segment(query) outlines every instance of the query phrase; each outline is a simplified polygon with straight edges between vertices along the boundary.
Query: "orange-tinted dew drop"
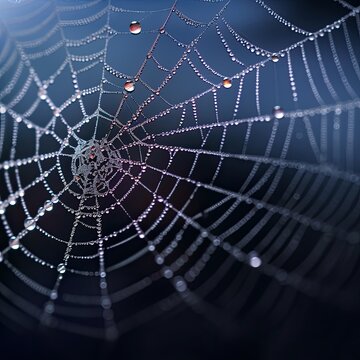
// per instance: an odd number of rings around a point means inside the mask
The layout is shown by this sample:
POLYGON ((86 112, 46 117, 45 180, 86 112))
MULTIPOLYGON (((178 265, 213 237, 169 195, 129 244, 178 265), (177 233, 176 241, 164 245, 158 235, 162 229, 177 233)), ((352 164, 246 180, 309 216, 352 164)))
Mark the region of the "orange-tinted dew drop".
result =
POLYGON ((226 88, 230 88, 232 86, 232 82, 231 79, 227 78, 226 77, 223 81, 223 87, 226 88))
POLYGON ((131 93, 129 92, 133 92, 135 89, 135 85, 133 81, 129 80, 125 82, 124 87, 125 91, 131 93))
POLYGON ((136 35, 140 34, 141 30, 142 30, 140 22, 136 21, 135 21, 131 22, 131 23, 129 27, 130 33, 136 35))

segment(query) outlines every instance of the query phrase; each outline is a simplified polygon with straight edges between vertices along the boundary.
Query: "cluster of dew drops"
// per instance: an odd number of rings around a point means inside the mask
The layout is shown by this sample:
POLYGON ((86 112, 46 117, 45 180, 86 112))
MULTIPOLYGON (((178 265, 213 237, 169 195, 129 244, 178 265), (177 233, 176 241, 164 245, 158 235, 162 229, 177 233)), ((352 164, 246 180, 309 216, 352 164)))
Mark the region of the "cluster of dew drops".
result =
MULTIPOLYGON (((38 219, 47 212, 52 210, 55 203, 59 201, 58 196, 54 196, 51 200, 47 200, 42 207, 39 208, 38 213, 34 218, 29 216, 25 219, 24 224, 25 230, 19 234, 21 236, 13 236, 10 238, 9 245, 11 249, 16 250, 20 248, 20 240, 26 233, 35 229, 38 219)), ((5 208, 9 205, 15 205, 17 197, 23 197, 25 191, 21 190, 17 193, 9 196, 9 198, 3 202, 0 201, 0 215, 5 213, 5 208)), ((134 35, 140 35, 142 28, 140 21, 132 21, 129 26, 130 33, 134 35)), ((135 82, 132 80, 127 80, 123 86, 125 93, 132 93, 135 89, 135 82)), ((284 110, 279 106, 275 106, 273 109, 273 116, 277 119, 282 119, 285 115, 284 110)), ((232 78, 224 78, 222 81, 222 85, 226 90, 232 87, 232 78)), ((40 89, 38 94, 41 100, 45 100, 47 96, 46 89, 40 89)), ((57 268, 58 272, 62 274, 65 272, 65 264, 59 264, 57 268)), ((280 58, 277 54, 272 54, 271 59, 274 63, 278 62, 280 58)), ((0 113, 5 113, 7 108, 1 104, 0 109, 0 113)), ((0 251, 0 263, 3 259, 3 256, 0 251)), ((164 28, 160 28, 160 33, 164 33, 164 28)), ((55 112, 60 110, 55 109, 55 112)), ((57 117, 60 114, 56 113, 57 117)))
MULTIPOLYGON (((134 35, 138 35, 140 34, 142 29, 141 24, 139 21, 132 21, 130 24, 129 29, 130 33, 134 35)), ((284 118, 285 114, 284 109, 279 106, 275 106, 273 109, 273 115, 276 119, 280 119, 284 118)), ((130 80, 127 80, 124 85, 124 90, 128 93, 132 93, 135 89, 135 85, 134 81, 130 80)), ((232 84, 232 79, 230 78, 224 78, 222 82, 223 87, 227 89, 231 88, 232 84)), ((280 58, 277 54, 273 54, 271 57, 272 62, 277 63, 280 59, 280 58)), ((160 32, 164 29, 162 28, 161 27, 160 32)))

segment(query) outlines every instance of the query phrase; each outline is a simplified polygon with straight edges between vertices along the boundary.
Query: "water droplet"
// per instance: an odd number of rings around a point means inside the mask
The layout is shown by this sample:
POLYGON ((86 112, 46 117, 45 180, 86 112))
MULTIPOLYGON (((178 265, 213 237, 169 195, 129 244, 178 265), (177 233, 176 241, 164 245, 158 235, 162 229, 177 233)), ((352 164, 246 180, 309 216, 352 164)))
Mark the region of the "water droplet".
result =
POLYGON ((177 291, 182 292, 186 291, 187 289, 187 285, 184 279, 178 277, 178 278, 175 279, 175 287, 177 291))
POLYGON ((3 104, 0 104, 0 112, 1 114, 5 114, 7 109, 6 108, 3 104))
POLYGON ((66 268, 64 263, 60 263, 57 267, 57 270, 60 274, 64 274, 66 272, 66 268))
POLYGON ((164 259, 161 255, 157 255, 155 259, 155 260, 157 264, 162 265, 164 263, 164 259))
POLYGON ((24 226, 26 230, 30 231, 34 230, 36 226, 36 222, 33 218, 29 217, 27 217, 24 222, 24 226))
POLYGON ((173 274, 173 271, 170 269, 165 269, 163 273, 165 278, 169 279, 172 278, 173 274))
POLYGON ((38 95, 41 100, 45 100, 47 97, 47 93, 45 89, 44 88, 40 88, 38 92, 38 95))
POLYGON ((159 30, 160 34, 164 34, 165 32, 164 26, 163 28, 162 26, 159 30))
POLYGON ((2 253, 0 250, 0 263, 3 262, 4 258, 2 253))
POLYGON ((129 29, 131 33, 132 34, 136 35, 140 33, 142 29, 141 30, 141 26, 140 22, 136 21, 132 21, 129 27, 129 29))
POLYGON ((13 194, 9 196, 8 199, 10 205, 15 205, 16 203, 16 198, 13 194))
POLYGON ((16 237, 14 236, 10 238, 9 245, 11 248, 11 249, 15 250, 19 249, 20 245, 19 239, 16 237))
POLYGON ((273 114, 276 119, 282 119, 284 117, 285 113, 283 109, 279 106, 275 106, 273 109, 273 114))
POLYGON ((52 290, 50 294, 51 301, 52 300, 56 300, 58 297, 58 292, 56 290, 52 290))
POLYGON ((46 211, 50 211, 53 210, 53 203, 49 200, 47 200, 44 204, 44 208, 46 211))
POLYGON ((111 307, 111 302, 109 298, 107 297, 103 297, 101 300, 101 306, 105 309, 110 309, 111 307))
POLYGON ((226 78, 224 79, 223 80, 223 87, 226 88, 230 88, 232 86, 232 82, 231 79, 227 78, 226 78))
POLYGON ((125 82, 124 87, 125 91, 131 93, 129 92, 133 92, 135 89, 135 85, 133 81, 129 80, 125 82))
POLYGON ((4 214, 5 212, 5 205, 2 203, 0 203, 0 215, 4 214))
POLYGON ((279 56, 277 54, 273 54, 271 57, 271 60, 275 63, 279 61, 279 56))
POLYGON ((250 258, 249 259, 249 263, 251 267, 256 268, 260 267, 262 263, 262 260, 258 257, 257 253, 253 252, 249 254, 250 258))
POLYGON ((53 112, 54 116, 59 117, 60 115, 60 109, 56 108, 53 110, 53 112))
POLYGON ((213 243, 215 246, 219 246, 221 242, 220 241, 219 239, 215 239, 214 238, 213 243))
POLYGON ((337 107, 335 110, 335 115, 341 115, 342 111, 341 107, 337 107))

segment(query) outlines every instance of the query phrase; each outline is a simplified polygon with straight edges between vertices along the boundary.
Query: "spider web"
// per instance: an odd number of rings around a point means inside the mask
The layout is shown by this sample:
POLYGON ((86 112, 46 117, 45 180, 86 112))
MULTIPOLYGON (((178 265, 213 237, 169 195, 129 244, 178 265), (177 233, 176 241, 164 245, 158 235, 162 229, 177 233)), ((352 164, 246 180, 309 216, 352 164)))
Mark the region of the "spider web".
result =
POLYGON ((0 155, 1 197, 0 210, 3 235, 0 241, 1 253, 0 311, 3 319, 29 327, 39 324, 91 336, 113 339, 132 328, 185 304, 218 324, 254 317, 259 307, 261 313, 277 320, 287 315, 298 292, 355 308, 360 296, 353 289, 358 278, 360 197, 359 192, 358 132, 360 66, 358 61, 360 28, 359 8, 341 0, 335 1, 344 15, 311 33, 288 21, 261 0, 249 1, 255 12, 291 35, 294 41, 278 49, 266 49, 250 41, 237 30, 228 11, 232 4, 224 1, 165 2, 162 9, 144 3, 141 11, 124 2, 96 0, 82 3, 27 1, 3 5, 0 64, 1 90, 0 155), (132 20, 141 23, 141 33, 135 37, 128 29, 132 20), (135 89, 124 90, 125 82, 135 89))

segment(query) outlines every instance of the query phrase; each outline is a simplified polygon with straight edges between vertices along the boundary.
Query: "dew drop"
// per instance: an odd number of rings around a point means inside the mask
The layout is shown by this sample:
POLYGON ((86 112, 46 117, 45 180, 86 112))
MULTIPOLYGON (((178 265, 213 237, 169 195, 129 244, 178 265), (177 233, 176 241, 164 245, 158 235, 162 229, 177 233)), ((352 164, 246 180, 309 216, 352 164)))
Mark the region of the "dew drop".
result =
POLYGON ((47 93, 45 89, 44 88, 40 88, 38 92, 38 96, 41 100, 45 100, 47 97, 47 93))
POLYGON ((285 113, 283 109, 279 106, 275 106, 273 109, 273 114, 276 119, 280 119, 284 118, 285 113))
POLYGON ((19 239, 16 237, 14 236, 10 238, 9 245, 11 249, 15 250, 19 249, 20 245, 19 239))
POLYGON ((60 115, 60 109, 56 108, 53 110, 53 112, 54 116, 59 117, 60 115))
POLYGON ((215 239, 214 238, 213 243, 215 246, 219 246, 221 242, 220 241, 219 239, 215 239))
POLYGON ((249 254, 250 257, 249 262, 250 266, 254 268, 257 268, 261 266, 262 262, 261 260, 255 252, 253 252, 249 254))
POLYGON ((155 260, 157 264, 162 265, 164 263, 164 259, 161 255, 157 255, 159 256, 156 256, 155 260))
POLYGON ((275 63, 277 63, 279 60, 279 56, 275 54, 274 53, 271 57, 271 60, 275 63))
POLYGON ((58 297, 58 292, 56 290, 52 290, 50 294, 51 301, 52 300, 56 300, 58 297))
POLYGON ((129 93, 133 92, 135 89, 135 85, 133 81, 129 80, 125 82, 124 87, 125 91, 129 93))
POLYGON ((175 282, 175 287, 177 291, 181 292, 185 292, 187 289, 187 285, 184 279, 177 277, 179 278, 176 278, 174 282, 175 282))
POLYGON ((141 31, 141 29, 142 31, 140 22, 136 21, 132 21, 129 27, 130 33, 136 35, 140 34, 141 31))
POLYGON ((232 86, 232 82, 231 79, 227 78, 226 78, 224 79, 223 80, 223 87, 226 88, 230 88, 232 86))
POLYGON ((5 106, 2 104, 0 104, 0 112, 1 114, 5 114, 7 110, 5 106))
POLYGON ((111 307, 111 302, 109 298, 107 297, 103 297, 101 300, 101 306, 105 309, 110 309, 111 307))
POLYGON ((168 279, 172 278, 173 274, 173 271, 170 269, 165 269, 163 273, 164 277, 168 279))
POLYGON ((64 274, 66 272, 66 268, 64 263, 60 263, 57 267, 57 270, 60 274, 64 274))
POLYGON ((47 211, 52 211, 53 209, 53 203, 49 200, 47 200, 44 204, 44 209, 47 211))
POLYGON ((13 194, 9 196, 8 199, 10 205, 15 205, 16 203, 16 199, 15 194, 14 196, 13 194))
POLYGON ((24 222, 24 226, 26 230, 30 231, 34 230, 36 226, 36 222, 33 218, 29 217, 27 217, 24 222))

